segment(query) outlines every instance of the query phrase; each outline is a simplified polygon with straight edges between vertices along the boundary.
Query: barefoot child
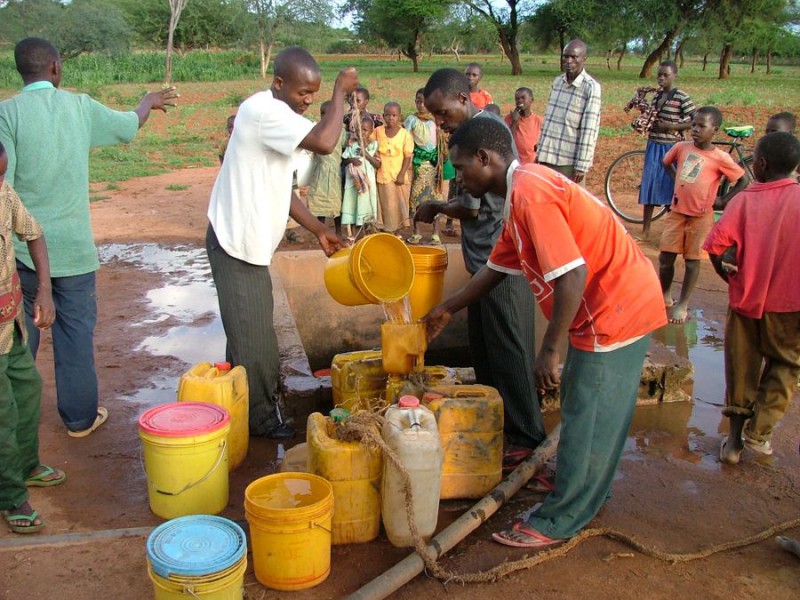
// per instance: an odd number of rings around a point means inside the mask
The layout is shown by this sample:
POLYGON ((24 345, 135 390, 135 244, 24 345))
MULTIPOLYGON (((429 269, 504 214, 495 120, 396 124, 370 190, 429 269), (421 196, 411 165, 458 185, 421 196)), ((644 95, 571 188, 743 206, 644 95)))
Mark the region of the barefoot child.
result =
POLYGON ((515 108, 505 117, 505 121, 511 130, 519 153, 520 162, 524 164, 534 162, 536 157, 536 146, 540 134, 543 121, 542 116, 532 113, 533 91, 527 87, 519 87, 514 94, 515 108))
POLYGON ((664 300, 671 323, 684 323, 688 313, 688 302, 699 275, 700 261, 704 256, 702 245, 708 232, 713 225, 714 214, 713 209, 719 184, 723 176, 736 184, 721 201, 727 202, 746 185, 743 169, 735 163, 729 154, 715 147, 712 141, 722 122, 722 115, 716 107, 706 106, 697 110, 692 119, 691 134, 693 141, 678 143, 669 150, 663 159, 663 164, 675 182, 674 193, 670 211, 665 218, 665 225, 660 242, 659 271, 664 300), (670 294, 675 271, 674 264, 678 254, 682 254, 685 262, 685 272, 679 300, 675 303, 670 294))
MULTIPOLYGON (((424 102, 424 87, 416 91, 415 102, 417 112, 407 118, 404 124, 405 129, 411 133, 414 141, 413 170, 413 177, 410 195, 410 206, 412 214, 422 202, 431 201, 442 201, 441 184, 441 174, 438 168, 437 139, 437 128, 433 116, 426 110, 424 102)), ((441 240, 439 234, 439 218, 433 221, 433 233, 430 240, 433 245, 441 245, 441 240)), ((408 243, 417 244, 422 241, 418 223, 414 221, 414 234, 409 238, 408 243)))
POLYGON ((346 171, 344 195, 342 206, 342 224, 345 234, 349 241, 354 241, 355 237, 352 231, 352 225, 361 226, 368 222, 377 222, 377 195, 376 170, 380 165, 380 160, 377 156, 378 141, 369 141, 374 129, 374 121, 370 115, 366 114, 361 117, 361 138, 350 137, 342 156, 346 171), (366 152, 361 151, 360 139, 367 143, 366 152))
MULTIPOLYGON (((308 210, 322 223, 329 217, 333 218, 336 234, 340 233, 341 227, 342 192, 341 165, 343 148, 347 140, 347 133, 342 126, 339 141, 331 154, 314 154, 312 164, 307 195, 308 210)), ((332 102, 329 100, 322 103, 320 107, 320 116, 324 118, 332 102)))
POLYGON ((480 88, 480 82, 483 76, 481 66, 477 63, 472 62, 467 65, 464 73, 469 83, 470 93, 469 91, 470 98, 474 105, 480 110, 484 109, 488 105, 493 103, 493 99, 490 93, 480 88))
POLYGON ((41 379, 28 346, 21 286, 16 267, 12 234, 27 242, 37 275, 38 286, 33 304, 34 324, 41 329, 48 329, 56 318, 51 293, 49 263, 45 240, 40 226, 27 211, 16 193, 4 179, 9 161, 4 147, 0 142, 0 442, 0 509, 10 530, 15 533, 34 533, 44 528, 44 522, 28 502, 28 486, 46 487, 63 483, 66 477, 63 471, 41 465, 38 454, 38 431, 40 416, 41 379))
POLYGON ((401 127, 401 106, 396 102, 389 102, 385 105, 383 117, 386 124, 375 129, 370 139, 378 142, 378 153, 380 160, 380 166, 377 170, 376 177, 378 188, 379 220, 384 231, 395 233, 410 224, 409 211, 410 182, 408 174, 414 151, 414 143, 411 134, 401 127))
POLYGON ((724 415, 730 419, 729 435, 721 442, 720 461, 730 464, 737 464, 745 447, 763 455, 772 455, 771 439, 774 428, 784 415, 795 391, 800 373, 800 279, 797 275, 800 258, 800 238, 797 234, 797 224, 800 220, 800 186, 794 178, 794 171, 800 162, 800 142, 788 132, 775 132, 762 137, 756 144, 752 166, 756 181, 732 201, 703 244, 718 274, 728 283, 729 305, 724 341, 726 388, 724 415), (732 248, 734 259, 723 260, 723 256, 732 248))

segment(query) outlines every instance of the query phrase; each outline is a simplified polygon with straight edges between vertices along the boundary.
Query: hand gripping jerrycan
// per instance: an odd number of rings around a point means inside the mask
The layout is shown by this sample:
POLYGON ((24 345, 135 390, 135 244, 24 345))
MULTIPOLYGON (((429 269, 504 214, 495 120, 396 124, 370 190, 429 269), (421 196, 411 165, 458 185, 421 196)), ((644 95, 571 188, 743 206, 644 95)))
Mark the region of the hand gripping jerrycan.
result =
MULTIPOLYGON (((427 540, 435 531, 438 518, 439 492, 441 482, 442 450, 434 415, 430 410, 420 405, 419 399, 413 396, 403 396, 398 403, 387 408, 382 434, 387 445, 397 456, 402 467, 408 472, 413 500, 413 516, 420 536, 427 540)), ((382 518, 389 541, 396 547, 410 547, 414 545, 407 519, 405 486, 400 470, 384 455, 382 490, 382 518)))
MULTIPOLYGON (((379 449, 373 450, 356 441, 341 441, 336 437, 334 420, 319 413, 312 413, 307 419, 308 472, 329 480, 333 488, 334 508, 332 523, 332 545, 367 542, 377 538, 380 528, 380 483, 382 468, 382 454, 379 449)), ((348 415, 341 409, 333 409, 332 416, 338 411, 346 419, 348 415)))
POLYGON ((480 498, 493 489, 502 479, 503 434, 504 418, 503 402, 497 389, 482 385, 437 385, 426 389, 422 402, 433 412, 436 419, 443 451, 443 460, 440 499, 453 499, 480 498))
POLYGON ((177 401, 205 402, 221 406, 229 412, 231 425, 228 436, 229 470, 233 471, 240 466, 247 456, 249 440, 249 391, 245 369, 241 366, 231 368, 230 364, 226 362, 212 364, 205 362, 196 365, 181 376, 177 393, 177 401))

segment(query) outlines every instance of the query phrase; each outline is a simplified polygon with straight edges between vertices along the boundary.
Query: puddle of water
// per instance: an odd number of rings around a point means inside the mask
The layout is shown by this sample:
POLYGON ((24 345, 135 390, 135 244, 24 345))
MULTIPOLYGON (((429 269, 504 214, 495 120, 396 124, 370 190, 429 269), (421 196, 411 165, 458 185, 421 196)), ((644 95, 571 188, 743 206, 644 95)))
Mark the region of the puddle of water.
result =
MULTIPOLYGON (((223 360, 225 355, 225 338, 218 312, 217 297, 204 249, 186 246, 164 247, 157 244, 140 244, 132 245, 111 244, 98 247, 101 263, 117 262, 130 263, 134 268, 166 275, 163 286, 149 291, 147 295, 151 311, 147 318, 130 326, 139 328, 169 321, 178 323, 161 334, 147 337, 134 349, 158 356, 172 356, 190 365, 206 361, 212 362, 223 360)), ((141 389, 125 399, 150 404, 175 401, 179 375, 157 375, 149 379, 149 387, 141 389)))

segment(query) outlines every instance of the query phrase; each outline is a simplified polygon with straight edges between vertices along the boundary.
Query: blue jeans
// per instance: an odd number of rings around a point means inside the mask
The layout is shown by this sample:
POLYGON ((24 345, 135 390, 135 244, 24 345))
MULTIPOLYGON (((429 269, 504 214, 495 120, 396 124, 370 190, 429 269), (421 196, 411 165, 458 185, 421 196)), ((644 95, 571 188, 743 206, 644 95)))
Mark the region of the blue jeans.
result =
MULTIPOLYGON (((51 278, 52 293, 56 311, 56 319, 52 327, 52 337, 58 410, 62 420, 69 430, 78 431, 91 427, 97 417, 98 399, 98 387, 94 357, 93 339, 97 316, 95 271, 83 275, 51 278)), ((22 284, 30 349, 35 358, 37 353, 41 333, 33 323, 33 303, 37 286, 36 272, 17 260, 17 267, 22 284)))

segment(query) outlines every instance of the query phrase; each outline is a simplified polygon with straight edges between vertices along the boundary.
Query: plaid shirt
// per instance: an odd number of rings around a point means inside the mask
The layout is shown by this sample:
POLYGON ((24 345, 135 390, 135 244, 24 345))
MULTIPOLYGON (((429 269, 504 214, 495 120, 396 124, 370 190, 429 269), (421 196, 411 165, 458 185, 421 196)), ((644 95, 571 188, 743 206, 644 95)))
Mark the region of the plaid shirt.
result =
POLYGON ((24 341, 27 337, 24 313, 21 301, 22 296, 20 283, 17 275, 15 253, 11 234, 15 233, 19 239, 26 241, 34 240, 42 236, 42 229, 24 207, 19 197, 6 180, 0 188, 0 355, 8 354, 11 350, 13 342, 13 333, 15 322, 19 327, 24 341))
POLYGON ((601 86, 583 69, 571 84, 567 82, 565 75, 560 75, 554 80, 545 114, 538 145, 537 156, 538 162, 561 166, 573 165, 576 171, 587 172, 592 167, 595 146, 599 130, 601 103, 601 86))

